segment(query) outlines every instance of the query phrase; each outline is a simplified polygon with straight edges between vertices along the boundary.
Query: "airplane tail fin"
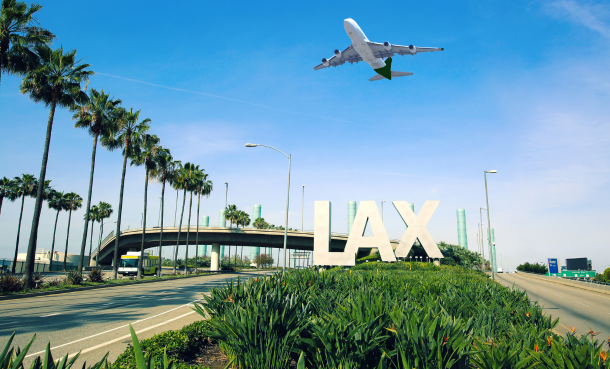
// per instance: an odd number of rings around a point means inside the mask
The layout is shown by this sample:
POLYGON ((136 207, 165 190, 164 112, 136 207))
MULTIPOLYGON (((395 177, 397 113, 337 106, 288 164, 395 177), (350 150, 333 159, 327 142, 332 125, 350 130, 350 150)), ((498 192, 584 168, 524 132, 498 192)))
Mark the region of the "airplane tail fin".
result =
MULTIPOLYGON (((410 72, 391 71, 390 73, 390 77, 396 77, 409 76, 414 74, 410 72)), ((385 79, 390 79, 392 78, 388 78, 383 75, 379 74, 377 74, 369 79, 369 81, 375 81, 385 79)))

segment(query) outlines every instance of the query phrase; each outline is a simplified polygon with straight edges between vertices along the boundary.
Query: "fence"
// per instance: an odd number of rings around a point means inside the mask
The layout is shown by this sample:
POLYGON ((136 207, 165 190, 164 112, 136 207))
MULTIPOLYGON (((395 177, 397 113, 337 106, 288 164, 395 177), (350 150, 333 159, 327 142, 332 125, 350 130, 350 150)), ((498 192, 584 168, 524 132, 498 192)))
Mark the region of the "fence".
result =
MULTIPOLYGON (((58 261, 54 261, 52 268, 52 270, 49 270, 49 263, 34 263, 34 273, 56 271, 64 271, 63 262, 58 261)), ((12 271, 12 267, 13 261, 6 259, 0 259, 0 273, 9 273, 12 271)), ((17 261, 15 267, 15 273, 23 273, 25 269, 25 262, 21 261, 17 261)), ((66 270, 76 270, 78 266, 66 265, 66 270)))

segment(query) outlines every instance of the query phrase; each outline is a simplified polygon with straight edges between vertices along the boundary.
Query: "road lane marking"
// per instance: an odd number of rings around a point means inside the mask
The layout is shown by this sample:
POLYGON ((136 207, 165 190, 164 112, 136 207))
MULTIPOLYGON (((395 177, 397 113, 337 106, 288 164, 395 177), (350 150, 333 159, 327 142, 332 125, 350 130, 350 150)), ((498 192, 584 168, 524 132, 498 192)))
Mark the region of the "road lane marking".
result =
MULTIPOLYGON (((81 351, 78 353, 69 354, 68 358, 71 358, 78 354, 83 354, 97 349, 128 338, 131 338, 131 334, 129 334, 101 344, 95 346, 81 351)), ((139 334, 166 324, 171 322, 182 318, 192 314, 197 313, 194 311, 190 312, 177 317, 149 327, 136 332, 136 334, 139 334)))
MULTIPOLYGON (((86 337, 70 342, 60 345, 51 348, 51 350, 76 343, 81 341, 105 334, 122 328, 130 326, 127 324, 99 333, 86 337)), ((195 302, 199 301, 204 299, 198 299, 188 303, 169 310, 153 316, 136 321, 130 324, 133 325, 165 314, 187 306, 191 305, 195 302)), ((26 358, 38 355, 46 351, 40 351, 26 356, 26 358)))
POLYGON ((557 296, 562 298, 564 297, 557 294, 554 294, 557 296))
POLYGON ((584 306, 589 307, 591 306, 584 304, 574 300, 572 301, 575 302, 584 306))
POLYGON ((59 315, 62 313, 52 313, 54 314, 50 314, 42 316, 41 317, 41 318, 53 316, 59 315))

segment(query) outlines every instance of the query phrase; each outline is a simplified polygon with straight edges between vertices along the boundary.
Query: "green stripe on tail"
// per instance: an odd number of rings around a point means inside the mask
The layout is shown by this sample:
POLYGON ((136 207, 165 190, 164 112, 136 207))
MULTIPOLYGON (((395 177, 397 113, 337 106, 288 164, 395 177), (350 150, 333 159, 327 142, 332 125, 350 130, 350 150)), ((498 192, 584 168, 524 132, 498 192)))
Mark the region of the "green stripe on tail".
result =
POLYGON ((389 57, 385 60, 386 65, 383 67, 378 69, 374 69, 377 73, 386 78, 389 80, 391 80, 391 69, 392 59, 393 58, 389 57))

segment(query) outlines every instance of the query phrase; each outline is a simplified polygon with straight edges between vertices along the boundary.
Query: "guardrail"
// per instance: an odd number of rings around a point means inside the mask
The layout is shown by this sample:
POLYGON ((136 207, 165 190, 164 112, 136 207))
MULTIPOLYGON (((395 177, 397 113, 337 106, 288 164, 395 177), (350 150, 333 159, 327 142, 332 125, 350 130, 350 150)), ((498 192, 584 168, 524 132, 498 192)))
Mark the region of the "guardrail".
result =
POLYGON ((598 292, 606 294, 610 294, 610 285, 605 283, 603 284, 593 283, 589 281, 584 281, 572 279, 569 279, 565 277, 560 277, 548 276, 532 273, 518 271, 516 273, 530 276, 538 279, 550 281, 551 282, 584 289, 598 292))

